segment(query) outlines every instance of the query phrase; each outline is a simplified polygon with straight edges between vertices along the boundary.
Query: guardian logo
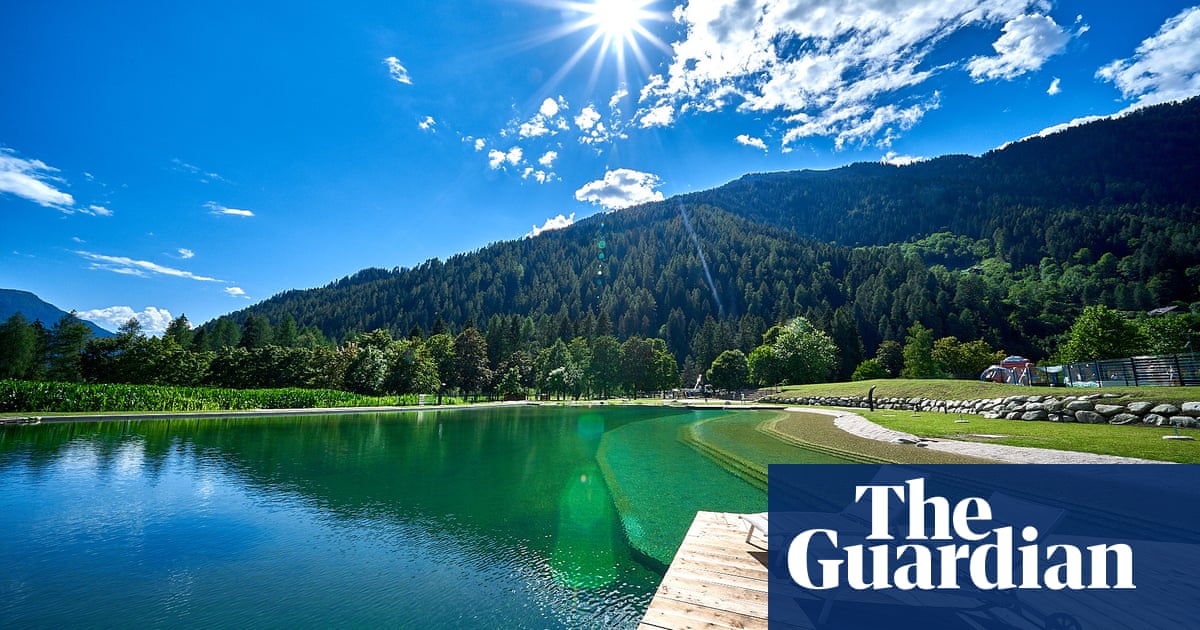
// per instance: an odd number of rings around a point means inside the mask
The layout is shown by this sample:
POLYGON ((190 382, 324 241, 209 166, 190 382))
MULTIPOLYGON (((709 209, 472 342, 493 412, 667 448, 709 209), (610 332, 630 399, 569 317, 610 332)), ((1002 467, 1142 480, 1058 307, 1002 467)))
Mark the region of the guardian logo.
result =
POLYGON ((947 498, 938 496, 926 497, 924 478, 907 480, 901 485, 868 485, 855 487, 855 501, 870 501, 870 531, 865 541, 888 541, 867 546, 861 543, 839 547, 839 531, 832 529, 809 529, 794 537, 787 550, 787 566, 793 580, 803 588, 822 590, 840 587, 844 576, 851 589, 960 589, 959 580, 965 577, 978 589, 1092 589, 1133 588, 1133 552, 1128 544, 1097 544, 1086 547, 1091 566, 1085 581, 1085 551, 1073 545, 1051 545, 1043 548, 1034 543, 1040 535, 1035 525, 1024 526, 1019 537, 1027 544, 1015 546, 1013 526, 984 529, 992 520, 992 507, 985 498, 967 497, 952 506, 947 498), (889 496, 892 492, 908 510, 904 544, 898 544, 889 520, 889 496), (808 567, 809 554, 820 546, 844 554, 843 558, 816 560, 821 567, 819 579, 814 582, 808 567), (1115 569, 1108 570, 1110 559, 1115 569), (956 538, 967 542, 954 544, 956 538), (927 521, 933 532, 927 533, 927 521))
POLYGON ((845 465, 772 465, 769 470, 768 604, 771 627, 848 629, 885 628, 1106 630, 1120 628, 1188 629, 1197 627, 1193 612, 1200 599, 1200 467, 1189 465, 950 465, 918 467, 845 465))

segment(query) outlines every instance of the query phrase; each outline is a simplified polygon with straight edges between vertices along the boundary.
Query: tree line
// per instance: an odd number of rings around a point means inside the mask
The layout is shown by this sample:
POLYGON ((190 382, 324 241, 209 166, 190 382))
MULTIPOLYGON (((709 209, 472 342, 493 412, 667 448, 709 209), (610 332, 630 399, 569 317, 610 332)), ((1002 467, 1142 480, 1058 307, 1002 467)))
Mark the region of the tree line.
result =
MULTIPOLYGON (((736 336, 715 347, 709 363, 679 365, 664 339, 636 335, 622 340, 602 330, 589 335, 541 338, 534 320, 523 316, 495 317, 484 331, 470 325, 455 334, 442 328, 426 336, 418 327, 398 339, 385 329, 376 329, 336 345, 299 331, 287 318, 275 327, 265 317, 249 316, 241 327, 227 332, 228 343, 211 349, 214 337, 190 326, 185 315, 174 319, 162 336, 146 336, 136 320, 129 320, 114 337, 97 338, 72 312, 47 329, 40 321, 28 322, 19 312, 0 325, 0 378, 66 382, 220 387, 238 389, 289 388, 329 389, 369 395, 450 394, 518 399, 535 393, 565 399, 635 396, 704 383, 711 389, 729 391, 768 386, 882 378, 976 378, 984 368, 1000 362, 1006 353, 983 340, 961 341, 953 336, 936 337, 934 331, 917 321, 908 328, 902 342, 886 339, 868 359, 860 347, 837 341, 837 326, 827 330, 801 316, 770 327, 748 353, 739 348, 736 336), (841 377, 838 370, 849 360, 856 360, 848 377, 841 377)), ((1119 311, 1098 305, 1087 308, 1072 324, 1053 360, 1071 362, 1190 351, 1200 327, 1200 316, 1190 313, 1130 318, 1119 311)))

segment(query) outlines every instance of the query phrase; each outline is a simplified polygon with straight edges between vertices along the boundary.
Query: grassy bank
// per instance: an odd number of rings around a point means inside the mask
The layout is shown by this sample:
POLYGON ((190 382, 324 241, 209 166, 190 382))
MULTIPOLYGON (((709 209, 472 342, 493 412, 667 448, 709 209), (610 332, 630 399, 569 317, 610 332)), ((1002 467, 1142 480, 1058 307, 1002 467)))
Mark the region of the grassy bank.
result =
POLYGON ((991 463, 987 460, 880 441, 853 435, 835 426, 835 417, 823 414, 788 412, 767 423, 766 431, 777 438, 796 445, 847 456, 853 459, 891 463, 934 464, 991 463))
POLYGON ((1032 387, 991 383, 973 380, 927 379, 881 379, 858 382, 817 384, 784 387, 776 397, 785 398, 820 396, 866 396, 871 387, 875 387, 875 397, 918 397, 947 400, 966 400, 996 398, 1018 395, 1050 395, 1061 397, 1094 394, 1116 394, 1126 401, 1144 400, 1177 404, 1190 401, 1200 401, 1200 387, 1118 387, 1101 389, 1032 387))
MULTIPOLYGON (((873 412, 855 408, 856 413, 887 428, 933 439, 949 439, 1113 455, 1182 463, 1200 463, 1200 440, 1192 441, 1163 440, 1163 436, 1175 434, 1172 428, 1144 426, 1116 426, 1104 424, 1089 424, 1022 421, 991 419, 968 415, 961 416, 954 414, 884 410, 873 412)), ((1183 434, 1200 437, 1196 430, 1184 430, 1183 434)))

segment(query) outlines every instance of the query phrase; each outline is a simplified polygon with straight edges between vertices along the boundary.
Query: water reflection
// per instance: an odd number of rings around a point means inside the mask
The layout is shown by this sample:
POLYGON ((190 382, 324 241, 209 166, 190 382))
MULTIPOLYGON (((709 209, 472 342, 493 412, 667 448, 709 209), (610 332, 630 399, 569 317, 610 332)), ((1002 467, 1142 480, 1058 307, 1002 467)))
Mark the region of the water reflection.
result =
POLYGON ((557 534, 551 564, 559 581, 568 586, 587 588, 595 588, 609 584, 616 578, 614 542, 615 517, 610 496, 598 466, 591 465, 578 468, 568 480, 561 496, 557 534))
POLYGON ((0 627, 151 625, 191 626, 234 625, 326 626, 332 618, 345 625, 445 627, 628 627, 636 624, 659 576, 631 557, 595 454, 606 431, 651 417, 659 410, 629 410, 598 415, 551 409, 460 412, 54 424, 0 430, 0 569, 0 627))

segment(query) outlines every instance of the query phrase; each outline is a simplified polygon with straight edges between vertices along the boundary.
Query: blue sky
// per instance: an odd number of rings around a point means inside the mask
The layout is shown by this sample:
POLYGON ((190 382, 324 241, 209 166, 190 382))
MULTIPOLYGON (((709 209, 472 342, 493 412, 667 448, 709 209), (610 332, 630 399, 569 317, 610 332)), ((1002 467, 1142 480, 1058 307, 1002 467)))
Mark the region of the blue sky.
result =
POLYGON ((528 235, 633 203, 714 187, 748 172, 833 167, 859 161, 906 161, 951 153, 978 154, 1049 128, 1200 93, 1200 8, 1181 2, 1108 3, 1011 0, 662 1, 616 0, 495 0, 420 2, 215 2, 5 2, 0 11, 0 287, 27 290, 112 329, 133 315, 152 333, 183 312, 196 325, 288 289, 320 286, 366 267, 404 267, 528 235))

